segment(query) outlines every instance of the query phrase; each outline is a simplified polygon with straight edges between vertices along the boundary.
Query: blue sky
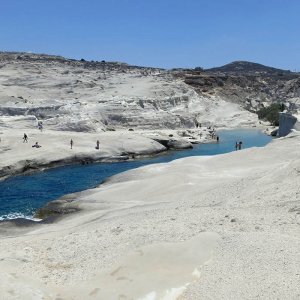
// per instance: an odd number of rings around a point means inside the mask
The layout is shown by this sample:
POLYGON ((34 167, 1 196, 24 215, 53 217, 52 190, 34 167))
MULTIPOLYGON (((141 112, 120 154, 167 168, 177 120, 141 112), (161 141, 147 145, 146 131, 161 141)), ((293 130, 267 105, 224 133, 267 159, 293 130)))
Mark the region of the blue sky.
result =
POLYGON ((0 0, 0 51, 26 51, 40 53, 57 54, 72 58, 94 60, 121 61, 132 64, 170 68, 175 67, 192 67, 201 66, 206 68, 223 65, 235 60, 248 60, 280 68, 300 71, 300 0, 134 0, 32 0, 0 0))

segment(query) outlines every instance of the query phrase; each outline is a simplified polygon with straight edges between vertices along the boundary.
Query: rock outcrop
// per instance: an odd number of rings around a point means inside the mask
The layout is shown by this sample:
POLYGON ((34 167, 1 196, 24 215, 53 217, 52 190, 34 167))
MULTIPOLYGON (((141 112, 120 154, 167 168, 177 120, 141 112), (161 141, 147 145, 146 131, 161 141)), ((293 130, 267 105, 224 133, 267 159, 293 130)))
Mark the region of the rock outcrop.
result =
POLYGON ((279 127, 277 135, 280 137, 282 137, 288 135, 291 131, 293 129, 300 130, 300 121, 297 117, 287 113, 282 112, 284 113, 280 113, 279 122, 279 127))
POLYGON ((186 83, 194 87, 200 96, 212 95, 217 96, 227 101, 240 104, 244 108, 252 112, 254 112, 273 103, 283 103, 289 112, 295 113, 300 108, 300 74, 289 71, 273 68, 250 62, 239 61, 228 64, 222 67, 209 69, 201 71, 195 70, 182 71, 180 76, 184 76, 186 83))
MULTIPOLYGON (((5 119, 6 125, 10 116, 27 119, 34 119, 34 122, 26 122, 20 127, 29 126, 36 126, 38 121, 42 121, 45 128, 63 131, 88 132, 97 132, 105 130, 133 129, 166 129, 195 128, 197 123, 219 126, 227 125, 233 127, 238 126, 245 121, 249 126, 257 124, 257 117, 240 107, 239 103, 233 104, 227 102, 226 97, 207 93, 199 94, 198 89, 189 84, 184 75, 178 76, 178 72, 159 69, 134 66, 116 62, 90 62, 82 60, 78 61, 57 56, 23 53, 8 53, 0 52, 0 122, 5 119)), ((21 123, 9 122, 9 127, 17 126, 21 123)))

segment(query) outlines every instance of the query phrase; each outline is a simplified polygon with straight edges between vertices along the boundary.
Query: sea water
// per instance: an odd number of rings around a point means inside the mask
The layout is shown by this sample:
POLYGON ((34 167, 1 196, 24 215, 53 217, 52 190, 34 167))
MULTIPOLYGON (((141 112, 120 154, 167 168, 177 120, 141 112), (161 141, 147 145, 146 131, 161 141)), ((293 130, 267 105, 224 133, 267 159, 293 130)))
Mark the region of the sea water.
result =
POLYGON ((178 151, 170 151, 157 157, 124 162, 110 163, 98 163, 86 165, 76 165, 60 167, 29 175, 15 176, 0 182, 0 220, 18 218, 32 218, 36 210, 49 202, 67 194, 73 193, 96 187, 110 176, 135 168, 149 164, 170 162, 175 159, 191 156, 204 155, 216 155, 235 151, 235 142, 243 141, 242 148, 257 147, 261 147, 270 142, 272 138, 264 134, 260 130, 240 129, 238 130, 225 130, 217 132, 220 138, 219 143, 200 144, 194 145, 193 149, 178 151))

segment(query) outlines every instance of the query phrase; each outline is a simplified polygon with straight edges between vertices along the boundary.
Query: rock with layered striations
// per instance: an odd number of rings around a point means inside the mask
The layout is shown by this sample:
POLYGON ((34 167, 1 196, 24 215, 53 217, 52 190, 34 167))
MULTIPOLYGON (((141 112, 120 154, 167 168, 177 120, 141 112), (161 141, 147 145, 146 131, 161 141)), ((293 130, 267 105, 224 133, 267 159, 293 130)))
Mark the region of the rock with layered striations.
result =
MULTIPOLYGON (((240 103, 233 104, 228 102, 225 96, 211 93, 198 94, 198 89, 188 83, 182 75, 178 76, 178 72, 154 68, 139 67, 115 62, 98 62, 78 61, 57 56, 25 53, 10 53, 0 52, 0 123, 4 116, 25 117, 36 118, 36 125, 38 121, 42 121, 45 129, 68 131, 98 132, 109 129, 165 129, 194 128, 198 122, 220 126, 235 127, 246 121, 249 126, 257 124, 257 117, 240 107, 240 103)), ((222 88, 223 80, 218 78, 211 86, 222 88)), ((209 89, 211 78, 203 79, 205 88, 209 89)), ((18 124, 11 123, 8 125, 18 127, 18 124)), ((185 70, 179 72, 189 72, 185 70)))
POLYGON ((233 103, 237 103, 247 110, 254 112, 273 103, 283 103, 288 108, 289 112, 294 113, 299 110, 300 104, 300 73, 292 72, 288 70, 283 70, 270 67, 255 63, 243 61, 237 61, 221 67, 209 69, 199 73, 197 70, 193 70, 182 72, 182 76, 185 78, 185 82, 194 88, 200 96, 207 96, 212 95, 233 103))

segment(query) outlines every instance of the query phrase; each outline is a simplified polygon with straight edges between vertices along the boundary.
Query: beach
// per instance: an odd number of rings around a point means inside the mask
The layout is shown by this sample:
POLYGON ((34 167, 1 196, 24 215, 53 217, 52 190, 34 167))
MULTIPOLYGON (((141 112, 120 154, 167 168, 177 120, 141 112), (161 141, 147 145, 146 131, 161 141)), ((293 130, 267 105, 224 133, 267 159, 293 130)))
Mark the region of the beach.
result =
POLYGON ((300 138, 299 133, 295 132, 284 138, 278 139, 263 148, 253 148, 217 156, 184 158, 165 164, 147 166, 114 176, 107 182, 97 188, 68 196, 64 205, 68 208, 76 208, 76 213, 66 215, 53 223, 5 230, 5 223, 0 226, 1 237, 0 270, 2 296, 6 299, 129 299, 208 299, 296 299, 300 296, 298 267, 300 262, 299 248, 300 244, 299 233, 299 150, 300 138), (155 265, 158 258, 162 261, 155 265))
MULTIPOLYGON (((212 70, 180 69, 165 70, 157 68, 141 67, 115 62, 75 60, 52 55, 0 52, 0 59, 0 180, 10 180, 11 176, 43 172, 47 169, 70 165, 84 165, 99 162, 130 162, 141 158, 157 156, 170 150, 191 149, 195 144, 218 143, 218 129, 253 128, 273 134, 278 131, 275 122, 258 119, 258 111, 280 100, 289 111, 280 114, 281 130, 286 134, 292 131, 287 137, 279 138, 262 148, 256 147, 219 155, 187 157, 165 163, 146 165, 105 179, 103 183, 93 188, 68 194, 45 205, 34 217, 44 219, 38 222, 26 219, 0 222, 0 299, 50 299, 159 300, 238 299, 300 299, 299 276, 300 255, 299 220, 299 149, 300 139, 297 122, 299 105, 297 74, 248 62, 235 62, 212 70)), ((232 151, 237 141, 244 141, 242 133, 238 140, 232 141, 232 151)), ((25 191, 31 191, 30 182, 25 191)))
POLYGON ((75 164, 87 164, 95 162, 113 162, 124 161, 137 158, 154 156, 168 150, 179 150, 192 148, 194 144, 200 143, 217 142, 212 133, 213 131, 204 127, 200 129, 167 130, 142 130, 134 132, 129 132, 125 130, 115 131, 109 131, 98 133, 72 132, 64 132, 52 130, 48 130, 40 131, 36 129, 30 129, 25 132, 28 137, 28 142, 24 142, 22 131, 15 129, 9 129, 1 131, 0 154, 1 152, 0 171, 0 180, 18 174, 37 172, 46 169, 61 166, 75 164), (39 148, 32 147, 38 142, 39 148), (99 149, 97 149, 97 141, 99 141, 99 149))

